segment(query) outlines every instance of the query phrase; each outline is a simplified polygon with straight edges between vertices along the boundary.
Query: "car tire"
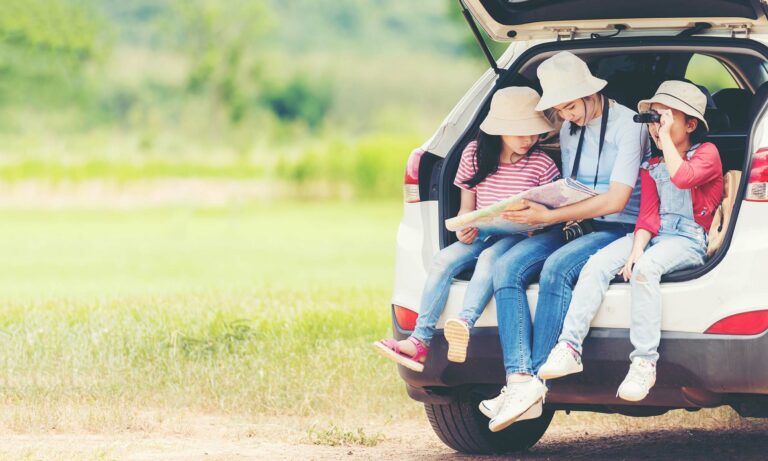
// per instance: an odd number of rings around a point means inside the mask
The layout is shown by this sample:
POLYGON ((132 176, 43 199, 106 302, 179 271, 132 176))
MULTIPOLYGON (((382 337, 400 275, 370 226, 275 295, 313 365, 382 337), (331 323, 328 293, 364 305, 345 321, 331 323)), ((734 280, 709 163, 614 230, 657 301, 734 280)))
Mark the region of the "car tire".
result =
POLYGON ((496 433, 491 432, 488 427, 489 419, 479 411, 478 404, 483 398, 474 394, 457 397, 454 401, 448 404, 425 404, 425 410, 433 430, 443 443, 457 451, 470 454, 494 454, 520 451, 530 448, 541 438, 547 429, 554 414, 553 410, 544 409, 542 416, 536 419, 522 421, 496 433))

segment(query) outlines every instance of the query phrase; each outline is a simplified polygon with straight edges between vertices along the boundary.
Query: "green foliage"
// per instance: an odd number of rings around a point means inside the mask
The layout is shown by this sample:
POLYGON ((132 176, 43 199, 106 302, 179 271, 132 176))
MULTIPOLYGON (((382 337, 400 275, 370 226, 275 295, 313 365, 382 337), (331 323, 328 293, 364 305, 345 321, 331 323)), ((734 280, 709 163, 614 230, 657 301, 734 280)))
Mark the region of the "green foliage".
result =
POLYGON ((253 78, 259 75, 261 63, 259 57, 263 51, 261 41, 268 30, 270 25, 266 7, 263 3, 244 0, 240 0, 223 3, 215 0, 174 1, 174 11, 180 19, 179 24, 181 42, 178 46, 186 50, 191 61, 191 69, 186 86, 191 93, 198 93, 207 88, 212 105, 222 105, 226 108, 230 122, 236 124, 242 121, 248 109, 249 92, 253 91, 253 78))
POLYGON ((685 78, 699 85, 703 85, 713 94, 719 90, 725 88, 738 88, 737 84, 724 65, 712 57, 700 54, 695 54, 692 58, 688 66, 686 73, 685 78))
POLYGON ((97 39, 103 34, 104 23, 98 16, 94 9, 94 5, 89 1, 74 3, 67 0, 3 0, 3 13, 0 17, 0 41, 23 48, 40 50, 53 54, 70 57, 80 60, 88 59, 98 54, 100 44, 97 39))
POLYGON ((318 127, 324 119, 330 107, 331 102, 331 90, 328 83, 318 82, 304 75, 296 75, 284 82, 276 81, 266 82, 260 93, 260 100, 280 119, 290 121, 301 120, 313 129, 318 127))
MULTIPOLYGON (((462 27, 447 20, 444 0, 426 0, 417 4, 382 3, 371 0, 348 0, 323 5, 312 0, 262 1, 169 0, 164 2, 104 0, 8 0, 0 20, 0 153, 6 155, 53 159, 79 157, 64 175, 73 174, 89 161, 101 162, 105 151, 131 160, 109 160, 110 165, 145 164, 156 160, 136 157, 167 156, 167 164, 180 164, 174 157, 193 151, 245 157, 291 144, 299 146, 328 132, 355 137, 380 132, 428 134, 480 71, 478 63, 457 57, 462 27), (435 74, 448 66, 452 69, 435 85, 435 74), (136 141, 117 145, 113 139, 128 139, 136 141)), ((40 166, 27 164, 8 160, 4 176, 40 172, 40 166)), ((86 168, 96 174, 110 168, 86 168)), ((54 164, 55 176, 64 170, 54 164)), ((305 176, 300 166, 294 176, 305 176)))
POLYGON ((364 429, 359 427, 353 431, 345 430, 333 424, 326 428, 321 428, 314 426, 310 427, 307 432, 307 437, 309 442, 315 445, 322 445, 335 447, 340 445, 349 446, 357 446, 372 447, 377 445, 385 439, 384 435, 380 431, 370 435, 366 433, 364 429))
POLYGON ((317 148, 309 148, 297 158, 292 160, 282 159, 277 165, 276 176, 300 187, 315 182, 324 182, 337 191, 346 187, 359 197, 398 197, 402 192, 402 179, 406 160, 411 151, 419 145, 416 137, 397 135, 376 135, 363 138, 355 142, 338 139, 317 148))
POLYGON ((237 161, 225 163, 208 163, 196 161, 173 162, 167 159, 159 158, 154 159, 150 158, 137 162, 88 158, 81 162, 71 162, 67 163, 33 158, 29 158, 18 161, 0 164, 0 180, 10 182, 33 179, 51 182, 74 182, 98 179, 114 180, 121 182, 161 178, 202 178, 255 179, 262 178, 265 173, 265 166, 243 161, 237 161))
POLYGON ((87 65, 104 57, 108 50, 109 25, 91 0, 75 3, 68 0, 4 0, 0 17, 0 100, 5 104, 23 104, 47 109, 86 105, 90 97, 90 92, 84 75, 87 65))
MULTIPOLYGON (((485 56, 470 27, 462 13, 458 0, 443 0, 448 4, 447 13, 447 17, 454 23, 462 26, 464 31, 462 34, 463 39, 461 49, 463 53, 476 59, 481 60, 485 63, 487 62, 485 56)), ((479 24, 473 18, 484 41, 493 56, 497 59, 507 48, 509 44, 506 42, 497 42, 491 39, 479 24)))
POLYGON ((431 0, 382 2, 378 0, 336 0, 328 2, 319 2, 315 0, 266 0, 279 23, 269 40, 269 45, 283 50, 290 55, 304 55, 322 51, 333 50, 344 54, 354 51, 364 57, 372 54, 376 56, 392 54, 402 55, 418 51, 428 54, 455 58, 461 54, 463 33, 467 30, 465 25, 455 23, 447 19, 447 11, 458 8, 457 1, 431 0))

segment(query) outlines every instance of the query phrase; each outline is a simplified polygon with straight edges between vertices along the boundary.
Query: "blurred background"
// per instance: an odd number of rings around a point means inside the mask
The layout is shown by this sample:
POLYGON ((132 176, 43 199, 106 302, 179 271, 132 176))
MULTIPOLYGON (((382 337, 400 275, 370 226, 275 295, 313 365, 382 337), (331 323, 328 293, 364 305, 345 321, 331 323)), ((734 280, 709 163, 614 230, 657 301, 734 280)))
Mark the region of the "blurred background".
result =
POLYGON ((4 0, 5 12, 0 24, 2 61, 0 85, 1 178, 5 180, 41 179, 66 181, 183 178, 247 180, 251 183, 280 183, 279 191, 268 191, 271 199, 302 195, 302 189, 312 189, 311 198, 392 198, 400 194, 403 162, 410 150, 435 130, 440 120, 487 66, 460 15, 456 1, 442 0, 413 2, 336 1, 218 1, 4 0))
MULTIPOLYGON (((387 2, 372 1, 251 0, 3 0, 0 27, 0 408, 0 431, 153 431, 181 412, 257 418, 276 416, 309 418, 351 428, 359 420, 423 417, 421 407, 408 399, 393 367, 370 350, 369 343, 389 333, 395 235, 402 208, 402 184, 406 157, 425 140, 487 66, 453 1, 387 2)), ((348 435, 333 425, 302 423, 308 434, 348 435)))

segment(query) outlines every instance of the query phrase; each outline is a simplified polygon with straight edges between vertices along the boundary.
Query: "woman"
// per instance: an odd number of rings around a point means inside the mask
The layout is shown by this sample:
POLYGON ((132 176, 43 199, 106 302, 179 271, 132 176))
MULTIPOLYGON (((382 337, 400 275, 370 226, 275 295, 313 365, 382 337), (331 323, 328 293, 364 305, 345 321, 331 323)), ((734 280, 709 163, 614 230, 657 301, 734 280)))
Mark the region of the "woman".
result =
POLYGON ((528 203, 528 209, 508 213, 504 216, 517 223, 541 225, 578 221, 585 235, 567 238, 561 226, 554 226, 518 244, 499 258, 494 268, 494 286, 500 338, 508 384, 499 396, 481 403, 481 411, 491 417, 489 427, 492 432, 500 431, 516 421, 533 417, 540 413, 547 387, 535 376, 559 337, 579 272, 592 254, 633 230, 639 209, 639 167, 648 154, 647 137, 641 125, 633 122, 634 111, 608 99, 600 93, 607 82, 592 75, 585 62, 569 52, 561 52, 543 62, 536 70, 544 92, 536 110, 555 109, 565 122, 559 132, 564 176, 571 177, 596 190, 598 195, 582 202, 552 210, 536 203, 528 203), (539 274, 539 291, 536 311, 536 323, 532 323, 526 292, 527 285, 539 274))
POLYGON ((722 164, 715 144, 703 142, 707 132, 705 94, 693 84, 681 81, 665 81, 652 99, 639 102, 638 109, 642 112, 653 111, 660 115, 660 121, 650 124, 650 135, 662 154, 643 164, 641 172, 641 208, 635 231, 615 241, 591 257, 580 274, 559 342, 539 371, 539 377, 553 379, 582 371, 581 354, 583 341, 608 289, 609 282, 617 273, 630 282, 631 306, 630 340, 634 347, 629 372, 616 393, 623 400, 636 401, 645 399, 656 380, 656 364, 661 333, 662 303, 659 281, 663 274, 704 264, 707 250, 707 236, 713 221, 713 212, 722 200, 723 188, 722 164))

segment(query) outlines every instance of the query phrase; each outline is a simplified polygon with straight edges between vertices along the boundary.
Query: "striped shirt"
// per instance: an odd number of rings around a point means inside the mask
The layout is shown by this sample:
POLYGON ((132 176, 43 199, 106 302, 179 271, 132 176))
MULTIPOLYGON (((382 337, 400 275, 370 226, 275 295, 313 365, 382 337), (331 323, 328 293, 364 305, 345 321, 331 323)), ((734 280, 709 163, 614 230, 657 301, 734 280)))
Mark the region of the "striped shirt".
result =
POLYGON ((476 194, 476 209, 482 208, 535 187, 554 181, 560 174, 553 160, 540 150, 536 150, 514 163, 500 163, 497 171, 486 178, 474 187, 467 186, 464 182, 472 178, 476 170, 476 166, 474 160, 477 147, 477 141, 472 141, 464 149, 454 183, 458 187, 476 194))

